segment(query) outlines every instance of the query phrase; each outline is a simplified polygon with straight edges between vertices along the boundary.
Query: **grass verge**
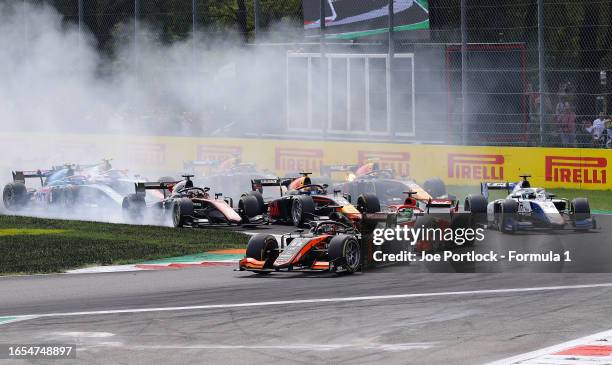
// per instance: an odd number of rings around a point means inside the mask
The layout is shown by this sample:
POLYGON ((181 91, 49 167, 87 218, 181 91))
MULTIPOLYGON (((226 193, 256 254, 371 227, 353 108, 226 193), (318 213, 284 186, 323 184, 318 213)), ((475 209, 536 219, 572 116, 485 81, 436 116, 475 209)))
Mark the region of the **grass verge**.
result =
POLYGON ((177 229, 165 227, 124 225, 92 222, 45 219, 28 217, 0 215, 0 274, 31 273, 46 273, 59 272, 84 266, 95 265, 125 264, 176 256, 193 254, 211 250, 230 248, 245 248, 249 236, 241 233, 215 229, 177 229))
MULTIPOLYGON (((588 198, 591 210, 612 211, 612 190, 589 190, 567 189, 546 189, 547 191, 552 193, 561 198, 566 198, 570 200, 577 197, 584 197, 588 198)), ((449 193, 454 195, 463 200, 468 194, 479 194, 480 190, 478 186, 448 186, 447 189, 449 193)), ((489 201, 496 199, 503 198, 509 194, 504 190, 492 190, 490 193, 489 201)))

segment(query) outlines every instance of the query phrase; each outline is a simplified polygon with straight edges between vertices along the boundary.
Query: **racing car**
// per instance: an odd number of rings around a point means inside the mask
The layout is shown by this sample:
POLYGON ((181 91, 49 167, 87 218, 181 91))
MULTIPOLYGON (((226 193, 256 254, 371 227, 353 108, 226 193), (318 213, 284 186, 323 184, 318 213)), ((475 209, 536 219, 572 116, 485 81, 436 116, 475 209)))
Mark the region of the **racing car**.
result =
POLYGON ((17 211, 21 209, 35 206, 46 207, 63 207, 72 205, 73 201, 71 192, 68 187, 67 179, 74 176, 75 173, 73 165, 52 167, 48 170, 24 171, 12 171, 13 182, 6 184, 3 190, 3 203, 5 208, 10 211, 17 211), (27 179, 40 179, 40 188, 27 188, 26 183, 27 179))
MULTIPOLYGON (((134 183, 138 181, 137 177, 132 178, 128 176, 126 171, 113 169, 110 160, 106 159, 99 163, 87 165, 66 164, 62 166, 55 166, 48 170, 24 171, 16 171, 12 172, 13 182, 6 185, 3 192, 3 202, 7 210, 14 211, 25 208, 62 209, 64 213, 72 213, 71 207, 80 206, 94 206, 112 210, 121 208, 124 196, 133 191, 134 183), (27 179, 40 179, 40 188, 26 188, 27 179)), ((146 195, 147 201, 161 200, 162 196, 157 191, 146 195)))
MULTIPOLYGON (((449 206, 452 201, 442 200, 438 201, 433 199, 426 201, 415 199, 419 192, 414 191, 405 191, 406 197, 403 203, 388 206, 388 211, 396 215, 397 225, 413 228, 422 228, 443 229, 450 228, 454 230, 471 228, 474 229, 486 223, 486 215, 487 201, 483 196, 477 195, 470 195, 466 197, 463 210, 460 209, 458 200, 449 206)), ((437 251, 441 249, 449 249, 456 246, 455 242, 445 241, 440 237, 434 239, 422 240, 418 240, 414 248, 416 252, 425 251, 437 251)), ((470 239, 463 242, 469 246, 474 244, 474 239, 470 239)))
POLYGON ((331 176, 335 172, 341 172, 345 174, 345 181, 333 186, 340 191, 350 197, 358 196, 362 194, 372 194, 377 196, 383 208, 393 205, 401 204, 404 200, 404 191, 410 191, 415 192, 414 198, 420 201, 425 202, 432 200, 438 200, 438 205, 447 200, 449 207, 455 203, 455 198, 446 194, 446 187, 443 181, 439 179, 430 179, 424 182, 423 188, 413 180, 406 178, 396 178, 394 171, 390 169, 381 169, 379 162, 369 162, 362 165, 325 165, 321 167, 321 175, 331 176))
POLYGON ((184 161, 184 168, 186 172, 195 175, 194 179, 194 183, 201 186, 223 186, 224 196, 229 197, 238 201, 244 190, 249 188, 251 181, 255 179, 274 178, 275 176, 265 171, 258 170, 255 164, 242 162, 238 156, 223 160, 184 161))
POLYGON ((553 194, 547 192, 544 188, 532 187, 529 180, 530 175, 521 175, 521 181, 514 183, 485 182, 481 183, 481 194, 488 199, 490 190, 507 190, 508 196, 503 199, 497 199, 489 203, 487 207, 487 219, 490 227, 496 228, 505 233, 515 232, 519 230, 544 228, 549 229, 563 229, 569 226, 576 230, 587 230, 596 228, 596 220, 591 215, 589 204, 587 198, 576 198, 572 200, 558 198, 553 194))
POLYGON ((291 178, 258 179, 252 180, 252 191, 245 193, 244 196, 253 196, 259 201, 259 211, 267 215, 271 221, 283 223, 291 223, 297 227, 301 227, 311 220, 326 219, 334 212, 339 212, 354 222, 360 221, 362 213, 374 213, 380 211, 380 205, 377 197, 373 194, 360 194, 354 207, 338 189, 328 193, 326 184, 321 185, 312 183, 309 172, 302 172, 300 177, 291 178), (266 198, 262 195, 265 187, 274 187, 278 190, 280 197, 266 198))
POLYGON ((194 227, 217 224, 239 225, 245 223, 257 224, 262 222, 262 216, 258 212, 258 200, 252 196, 245 196, 240 199, 238 210, 232 208, 233 202, 231 198, 220 199, 223 193, 216 193, 213 198, 209 193, 210 187, 195 187, 191 179, 194 175, 183 175, 183 180, 172 182, 140 182, 135 184, 135 192, 125 197, 122 203, 126 219, 134 222, 144 220, 146 211, 150 213, 151 218, 158 223, 164 223, 170 217, 174 227, 180 227, 189 226, 194 227), (144 198, 145 192, 150 189, 160 190, 164 192, 164 199, 147 205, 144 198))
POLYGON ((390 241, 380 246, 373 245, 372 232, 377 227, 391 228, 395 226, 394 216, 384 213, 364 214, 362 219, 363 225, 359 231, 349 219, 338 212, 333 212, 329 219, 309 221, 310 231, 299 230, 295 232, 282 235, 279 242, 274 236, 267 234, 258 234, 250 238, 247 246, 246 255, 239 263, 239 270, 265 274, 276 271, 327 271, 339 274, 350 274, 368 267, 380 265, 385 263, 374 260, 374 250, 397 253, 401 250, 407 251, 411 247, 403 241, 390 241))

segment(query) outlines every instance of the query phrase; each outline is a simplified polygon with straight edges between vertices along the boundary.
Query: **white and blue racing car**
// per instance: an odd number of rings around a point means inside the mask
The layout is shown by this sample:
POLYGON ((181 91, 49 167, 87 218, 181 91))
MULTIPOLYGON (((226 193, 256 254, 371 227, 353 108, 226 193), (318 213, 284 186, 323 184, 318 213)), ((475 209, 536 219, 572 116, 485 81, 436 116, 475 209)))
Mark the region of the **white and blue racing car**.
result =
POLYGON ((572 200, 558 198, 553 194, 546 192, 545 188, 532 187, 528 179, 531 175, 521 175, 522 180, 516 183, 507 183, 485 182, 481 183, 481 194, 488 199, 490 190, 507 190, 509 195, 504 199, 498 199, 488 203, 487 208, 487 219, 489 227, 498 228, 501 232, 510 233, 520 230, 537 229, 559 229, 570 228, 576 230, 588 230, 596 228, 596 221, 591 215, 589 204, 587 198, 576 198, 572 200))

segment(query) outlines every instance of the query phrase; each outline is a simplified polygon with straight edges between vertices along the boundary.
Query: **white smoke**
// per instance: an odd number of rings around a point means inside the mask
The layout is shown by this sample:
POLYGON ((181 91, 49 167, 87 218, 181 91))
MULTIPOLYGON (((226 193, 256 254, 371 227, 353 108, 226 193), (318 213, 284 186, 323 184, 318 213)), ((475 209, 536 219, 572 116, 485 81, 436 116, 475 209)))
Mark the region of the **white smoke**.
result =
MULTIPOLYGON (((178 171, 153 171, 154 166, 137 163, 132 151, 121 138, 127 136, 151 136, 152 144, 159 135, 197 136, 230 135, 235 132, 268 127, 265 122, 254 118, 262 100, 282 100, 284 91, 262 81, 261 67, 274 68, 274 62, 283 62, 283 58, 245 45, 237 32, 224 33, 203 31, 196 35, 196 44, 189 38, 168 44, 163 42, 155 29, 141 22, 137 48, 133 39, 133 24, 123 24, 117 27, 112 56, 103 55, 98 51, 95 37, 85 28, 80 33, 76 24, 64 21, 62 16, 50 5, 34 5, 27 2, 0 1, 0 157, 0 183, 10 182, 12 170, 33 170, 67 163, 88 164, 98 162, 102 158, 114 158, 115 168, 129 169, 132 175, 146 170, 146 176, 151 179, 170 174, 176 176, 178 171), (115 150, 112 156, 104 156, 77 137, 68 145, 54 145, 51 141, 45 150, 53 153, 32 157, 33 153, 20 153, 35 144, 45 143, 44 136, 67 133, 117 136, 108 140, 115 150), (26 134, 22 138, 14 137, 15 133, 35 133, 44 137, 35 142, 26 134)), ((296 26, 275 25, 273 35, 294 33, 296 26)), ((185 160, 196 158, 190 155, 185 160)))

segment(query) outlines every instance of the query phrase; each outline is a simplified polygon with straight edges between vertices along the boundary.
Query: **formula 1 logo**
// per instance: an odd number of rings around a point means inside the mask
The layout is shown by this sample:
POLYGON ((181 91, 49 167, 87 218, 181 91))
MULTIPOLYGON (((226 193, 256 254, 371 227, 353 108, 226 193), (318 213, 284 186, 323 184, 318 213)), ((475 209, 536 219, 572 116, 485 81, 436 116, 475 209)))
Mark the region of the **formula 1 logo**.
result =
POLYGON ((293 148, 283 148, 277 147, 275 150, 275 169, 280 171, 289 172, 319 172, 323 161, 323 150, 319 149, 293 148))
POLYGON ((358 151, 358 158, 359 164, 364 164, 372 160, 373 160, 379 163, 381 169, 392 169, 396 175, 402 177, 408 177, 410 173, 410 153, 408 152, 371 151, 358 151))
POLYGON ((232 158, 241 157, 242 153, 242 146, 231 146, 209 145, 203 145, 201 144, 197 146, 197 159, 201 161, 222 161, 227 160, 232 158))
POLYGON ((607 181, 606 171, 607 163, 607 158, 603 157, 579 157, 557 156, 545 156, 545 181, 574 183, 597 184, 605 185, 607 181))
POLYGON ((458 179, 493 180, 504 180, 504 164, 505 160, 503 155, 493 154, 472 154, 448 153, 448 177, 458 179))
POLYGON ((165 144, 149 143, 143 143, 139 144, 131 144, 128 149, 129 149, 130 156, 133 156, 134 161, 138 163, 149 165, 165 164, 166 158, 166 148, 165 144))

